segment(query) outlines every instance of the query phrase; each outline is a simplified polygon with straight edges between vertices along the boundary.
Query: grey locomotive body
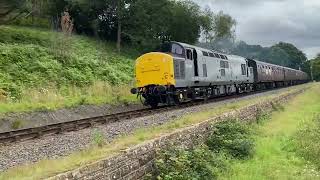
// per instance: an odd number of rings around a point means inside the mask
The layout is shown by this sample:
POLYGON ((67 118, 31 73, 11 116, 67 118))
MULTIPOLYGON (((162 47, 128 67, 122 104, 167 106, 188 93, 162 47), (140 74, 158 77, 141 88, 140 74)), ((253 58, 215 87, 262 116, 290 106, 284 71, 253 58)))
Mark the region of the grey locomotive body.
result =
POLYGON ((248 92, 256 90, 298 84, 308 81, 308 75, 301 71, 267 63, 234 55, 228 55, 183 43, 175 42, 171 42, 163 46, 161 52, 172 56, 175 84, 166 85, 162 84, 152 83, 144 87, 139 87, 132 92, 142 96, 145 100, 144 104, 156 107, 158 103, 169 104, 175 104, 196 99, 205 99, 217 96, 248 92))

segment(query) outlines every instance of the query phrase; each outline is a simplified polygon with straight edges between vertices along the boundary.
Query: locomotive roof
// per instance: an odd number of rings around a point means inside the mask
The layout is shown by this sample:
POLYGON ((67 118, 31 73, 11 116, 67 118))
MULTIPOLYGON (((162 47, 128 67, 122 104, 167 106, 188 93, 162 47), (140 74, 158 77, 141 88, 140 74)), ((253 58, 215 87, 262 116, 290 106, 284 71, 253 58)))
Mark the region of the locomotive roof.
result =
POLYGON ((176 42, 178 41, 173 41, 170 43, 175 43, 179 44, 184 47, 192 48, 197 49, 203 51, 208 51, 220 54, 227 56, 231 56, 230 55, 223 53, 222 53, 212 50, 207 49, 192 45, 186 43, 176 42))
MULTIPOLYGON (((192 45, 185 43, 175 41, 171 41, 171 43, 174 43, 179 44, 184 47, 197 49, 203 51, 208 51, 224 55, 229 57, 238 58, 236 59, 240 58, 247 59, 245 58, 237 55, 233 55, 221 53, 216 51, 207 49, 192 45)), ((267 65, 276 67, 285 68, 285 69, 294 71, 301 72, 306 73, 300 70, 293 69, 291 68, 278 65, 265 62, 256 60, 254 59, 250 59, 252 60, 258 62, 256 63, 267 65)))
POLYGON ((304 71, 294 69, 292 68, 287 67, 278 65, 265 62, 256 60, 255 59, 251 59, 254 61, 260 64, 262 64, 272 66, 283 68, 285 68, 285 69, 299 72, 303 72, 304 71))

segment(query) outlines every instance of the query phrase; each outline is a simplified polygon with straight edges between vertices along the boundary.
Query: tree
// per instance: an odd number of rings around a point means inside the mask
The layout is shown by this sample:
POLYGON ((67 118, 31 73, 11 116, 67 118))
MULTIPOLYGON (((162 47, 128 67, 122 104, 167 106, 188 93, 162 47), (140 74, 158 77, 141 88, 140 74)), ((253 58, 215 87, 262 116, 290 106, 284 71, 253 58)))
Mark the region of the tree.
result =
POLYGON ((222 39, 231 39, 235 37, 235 32, 234 27, 236 26, 236 22, 230 15, 224 14, 221 10, 214 18, 214 26, 213 30, 215 41, 218 41, 222 39))

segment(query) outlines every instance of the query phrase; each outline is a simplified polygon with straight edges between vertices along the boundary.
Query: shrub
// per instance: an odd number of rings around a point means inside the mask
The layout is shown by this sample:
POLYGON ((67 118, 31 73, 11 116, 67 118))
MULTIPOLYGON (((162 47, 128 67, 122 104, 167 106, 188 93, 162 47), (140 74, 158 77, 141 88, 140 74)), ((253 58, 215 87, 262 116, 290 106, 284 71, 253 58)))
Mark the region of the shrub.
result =
POLYGON ((21 120, 14 120, 11 124, 11 128, 17 130, 15 129, 19 129, 23 127, 23 121, 21 120))
POLYGON ((266 121, 270 119, 271 117, 269 113, 264 113, 266 112, 259 111, 257 114, 256 118, 256 122, 257 124, 261 124, 266 121))
POLYGON ((251 136, 251 131, 249 127, 244 123, 234 120, 230 120, 232 121, 227 121, 219 123, 216 125, 214 125, 214 130, 207 140, 207 144, 210 149, 211 150, 215 152, 224 152, 228 154, 229 154, 235 158, 244 159, 249 157, 253 154, 254 150, 254 145, 253 140, 251 136))
POLYGON ((183 180, 187 179, 200 180, 209 180, 216 179, 219 172, 227 168, 227 163, 226 159, 223 155, 219 154, 215 154, 210 151, 207 147, 199 147, 188 151, 180 149, 172 149, 168 151, 159 154, 159 156, 156 162, 157 172, 157 179, 162 180, 183 180))
POLYGON ((93 143, 99 147, 101 147, 105 144, 105 140, 102 132, 96 129, 93 131, 92 138, 93 143))
POLYGON ((273 111, 284 111, 284 106, 283 106, 280 104, 271 102, 271 104, 273 111))

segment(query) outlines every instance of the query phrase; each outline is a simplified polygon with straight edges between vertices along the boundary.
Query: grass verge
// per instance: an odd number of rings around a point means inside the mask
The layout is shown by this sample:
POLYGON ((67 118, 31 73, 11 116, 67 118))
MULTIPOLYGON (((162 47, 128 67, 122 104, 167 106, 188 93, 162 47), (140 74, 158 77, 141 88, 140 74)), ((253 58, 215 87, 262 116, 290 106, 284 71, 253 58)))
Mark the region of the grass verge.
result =
POLYGON ((44 111, 56 110, 62 108, 69 108, 76 107, 80 105, 96 105, 109 104, 113 105, 122 104, 131 104, 138 103, 136 96, 131 94, 130 90, 132 86, 128 85, 110 85, 105 82, 99 81, 92 84, 82 88, 74 86, 67 87, 58 89, 53 87, 49 88, 31 89, 23 91, 22 94, 21 99, 17 101, 6 100, 0 101, 0 114, 15 112, 44 111))
POLYGON ((254 180, 259 179, 263 180, 276 179, 320 179, 320 174, 318 170, 320 162, 319 157, 319 151, 320 143, 318 139, 320 134, 319 129, 320 119, 319 121, 320 107, 320 98, 319 94, 320 86, 318 83, 310 90, 294 99, 282 110, 273 113, 270 121, 263 122, 262 125, 258 126, 258 132, 255 137, 256 151, 255 155, 250 160, 240 161, 235 160, 232 164, 231 171, 220 175, 220 179, 254 180))
POLYGON ((222 113, 266 100, 304 88, 312 85, 303 85, 290 88, 286 91, 281 91, 280 93, 268 95, 261 97, 262 96, 252 99, 246 99, 232 103, 223 105, 219 105, 212 109, 185 116, 160 126, 140 129, 137 130, 130 135, 120 137, 116 139, 111 143, 100 147, 93 147, 84 151, 78 152, 63 158, 55 160, 43 160, 36 164, 19 167, 14 168, 0 174, 0 179, 39 179, 57 174, 58 173, 68 171, 97 160, 106 158, 117 153, 121 150, 158 137, 167 133, 169 133, 177 129, 189 126, 203 121, 222 113))

